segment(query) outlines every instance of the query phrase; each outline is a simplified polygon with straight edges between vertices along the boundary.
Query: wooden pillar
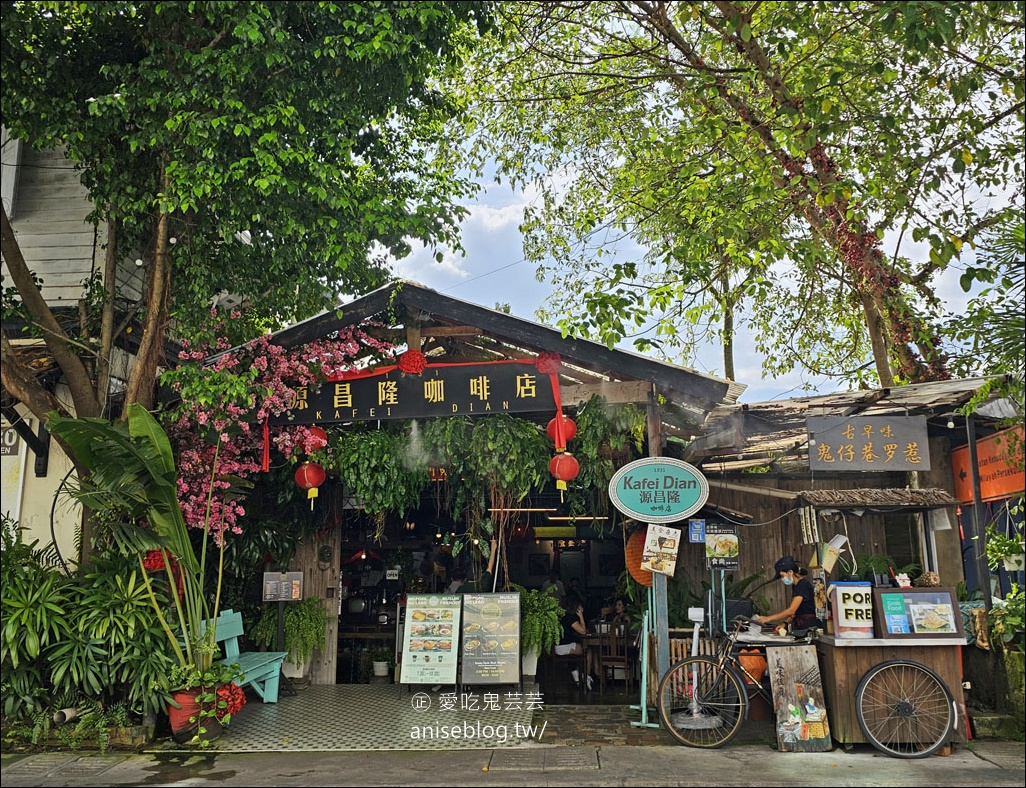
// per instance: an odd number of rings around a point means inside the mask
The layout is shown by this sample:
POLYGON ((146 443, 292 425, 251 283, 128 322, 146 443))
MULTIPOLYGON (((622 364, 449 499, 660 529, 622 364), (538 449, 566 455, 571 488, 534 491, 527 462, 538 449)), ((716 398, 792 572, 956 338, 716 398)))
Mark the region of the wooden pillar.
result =
POLYGON ((318 597, 324 606, 327 618, 326 638, 324 648, 313 651, 309 673, 311 684, 336 684, 336 676, 338 633, 338 587, 341 556, 341 532, 337 528, 320 534, 318 538, 309 535, 301 541, 289 569, 303 572, 304 598, 318 597))

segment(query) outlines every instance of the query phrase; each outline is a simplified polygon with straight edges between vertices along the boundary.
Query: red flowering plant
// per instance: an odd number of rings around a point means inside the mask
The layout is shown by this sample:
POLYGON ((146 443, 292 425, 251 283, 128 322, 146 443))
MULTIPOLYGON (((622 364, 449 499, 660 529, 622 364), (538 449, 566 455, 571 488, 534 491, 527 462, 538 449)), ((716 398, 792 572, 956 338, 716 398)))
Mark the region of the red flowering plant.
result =
POLYGON ((228 725, 232 717, 240 711, 247 701, 244 690, 233 681, 216 688, 216 699, 215 716, 222 725, 228 725))

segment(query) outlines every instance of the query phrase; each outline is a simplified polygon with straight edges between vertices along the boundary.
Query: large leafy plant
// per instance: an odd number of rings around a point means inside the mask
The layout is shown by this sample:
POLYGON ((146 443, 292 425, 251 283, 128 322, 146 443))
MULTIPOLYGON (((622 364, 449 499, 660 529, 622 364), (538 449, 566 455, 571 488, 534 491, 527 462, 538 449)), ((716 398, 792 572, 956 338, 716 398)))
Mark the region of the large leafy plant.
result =
POLYGON ((561 619, 564 611, 559 602, 553 595, 539 589, 529 589, 512 583, 512 588, 520 593, 521 631, 521 647, 524 654, 535 650, 540 654, 549 653, 560 642, 563 632, 561 619))
MULTIPOLYGON (((127 405, 127 422, 115 423, 96 418, 65 418, 53 411, 49 416, 49 428, 67 442, 90 473, 73 487, 73 495, 91 511, 121 551, 136 558, 152 609, 179 666, 186 670, 210 671, 218 652, 215 624, 205 625, 215 620, 219 609, 223 563, 223 539, 217 542, 215 588, 205 588, 211 522, 206 519, 197 556, 177 495, 177 470, 168 437, 154 417, 138 404, 127 405), (154 573, 163 572, 169 589, 170 610, 166 609, 154 585, 154 573)), ((212 466, 208 496, 212 496, 217 475, 216 455, 212 466)))

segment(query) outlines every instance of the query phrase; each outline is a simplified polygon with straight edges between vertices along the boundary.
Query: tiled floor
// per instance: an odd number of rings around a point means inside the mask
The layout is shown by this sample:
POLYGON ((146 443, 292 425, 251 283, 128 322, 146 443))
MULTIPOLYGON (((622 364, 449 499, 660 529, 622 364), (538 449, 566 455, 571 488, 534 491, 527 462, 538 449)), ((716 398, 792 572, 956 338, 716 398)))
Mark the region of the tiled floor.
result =
MULTIPOLYGON (((642 719, 640 710, 630 708, 639 698, 628 696, 621 685, 607 685, 606 693, 580 691, 569 682, 555 682, 549 677, 548 684, 524 686, 467 687, 465 703, 448 686, 435 693, 430 687, 387 684, 311 685, 291 695, 284 692, 276 704, 264 704, 252 696, 221 737, 211 744, 211 749, 222 752, 496 749, 543 744, 584 745, 621 744, 673 744, 673 739, 660 728, 635 725, 642 719)), ((168 739, 159 741, 154 750, 188 749, 168 739)))

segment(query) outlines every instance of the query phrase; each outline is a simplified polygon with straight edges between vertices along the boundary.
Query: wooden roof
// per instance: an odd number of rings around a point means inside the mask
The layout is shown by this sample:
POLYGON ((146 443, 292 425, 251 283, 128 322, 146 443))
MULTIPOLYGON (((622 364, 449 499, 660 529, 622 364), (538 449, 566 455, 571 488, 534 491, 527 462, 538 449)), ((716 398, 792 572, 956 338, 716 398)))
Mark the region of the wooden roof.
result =
MULTIPOLYGON (((717 408, 706 421, 706 434, 687 446, 683 459, 700 466, 706 472, 735 472, 759 467, 783 470, 795 467, 808 468, 808 451, 806 423, 807 416, 922 416, 926 418, 929 433, 950 435, 954 446, 965 442, 965 419, 956 412, 980 391, 987 378, 974 378, 908 385, 887 389, 860 390, 755 403, 726 405, 717 408)), ((992 430, 997 419, 987 419, 985 406, 979 411, 982 431, 992 430)))
POLYGON ((602 394, 610 402, 646 402, 652 390, 665 398, 664 419, 683 434, 694 434, 712 410, 725 403, 735 403, 744 386, 627 351, 612 349, 592 341, 563 336, 560 331, 498 311, 447 296, 412 281, 402 279, 271 335, 274 342, 286 349, 333 336, 339 329, 372 320, 388 327, 377 332, 399 345, 419 346, 432 363, 531 358, 542 352, 558 353, 561 359, 560 388, 564 404, 570 406, 584 402, 594 394, 602 394))

